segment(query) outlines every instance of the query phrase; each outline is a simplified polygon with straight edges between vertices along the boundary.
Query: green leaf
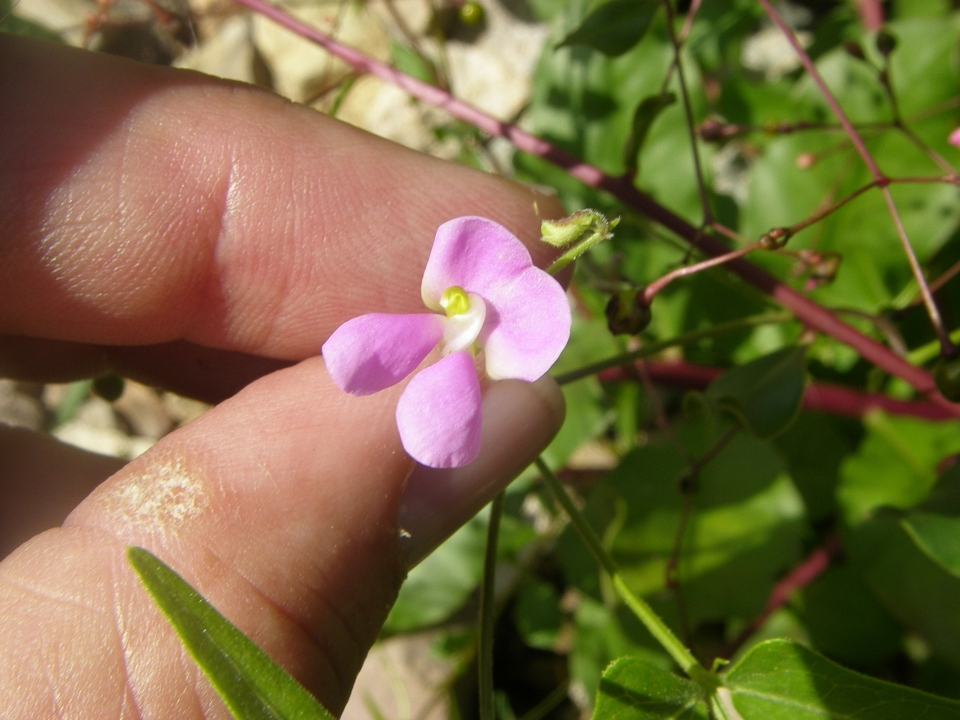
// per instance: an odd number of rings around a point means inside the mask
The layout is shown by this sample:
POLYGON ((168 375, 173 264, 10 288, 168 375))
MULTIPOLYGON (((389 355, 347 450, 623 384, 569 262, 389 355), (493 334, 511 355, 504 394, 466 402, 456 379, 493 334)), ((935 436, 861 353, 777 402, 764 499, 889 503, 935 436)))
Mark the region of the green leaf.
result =
POLYGON ((574 629, 573 643, 568 659, 570 681, 582 687, 585 697, 591 698, 598 697, 604 669, 614 660, 625 655, 643 657, 649 662, 659 664, 665 672, 670 666, 669 657, 654 648, 656 642, 648 635, 639 639, 651 643, 649 648, 639 643, 637 638, 629 634, 617 614, 603 604, 585 595, 576 608, 573 619, 574 629))
POLYGON ((954 576, 960 577, 960 464, 953 464, 941 475, 923 503, 911 510, 900 523, 915 545, 931 559, 954 576))
POLYGON ((532 647, 549 650, 554 648, 559 636, 563 618, 556 592, 552 586, 536 578, 528 578, 520 588, 514 608, 514 617, 518 632, 526 644, 532 647))
POLYGON ((647 661, 633 657, 623 657, 613 662, 604 672, 601 678, 593 720, 610 720, 622 718, 633 720, 691 720, 696 717, 703 717, 702 707, 697 708, 700 698, 700 689, 696 683, 676 676, 647 661))
POLYGON ((622 55, 638 44, 648 30, 660 4, 657 0, 611 0, 592 11, 577 29, 570 33, 557 47, 576 45, 586 45, 608 56, 614 57, 622 55))
POLYGON ((923 638, 935 654, 947 661, 956 669, 960 669, 960 579, 947 572, 918 548, 899 522, 888 516, 883 515, 859 525, 845 534, 845 547, 850 563, 869 586, 891 616, 923 638))
POLYGON ((433 85, 437 85, 437 76, 436 69, 432 62, 408 46, 397 42, 392 42, 390 49, 392 63, 396 69, 421 81, 433 85))
POLYGON ((706 391, 705 397, 718 408, 732 413, 752 432, 760 438, 771 438, 786 430, 800 412, 806 378, 805 348, 793 345, 744 365, 731 369, 715 380, 706 391))
POLYGON ((914 542, 925 554, 953 575, 960 578, 960 518, 922 512, 911 512, 902 522, 903 527, 914 542))
POLYGON ((63 42, 62 38, 56 33, 40 24, 13 14, 14 4, 9 0, 0 0, 0 32, 59 42, 63 42))
POLYGON ((863 420, 869 432, 855 455, 848 457, 841 468, 838 498, 850 523, 855 524, 861 522, 880 506, 907 509, 924 500, 935 483, 937 464, 946 456, 960 450, 960 422, 933 422, 909 417, 892 417, 878 410, 870 413, 863 420))
POLYGON ((629 170, 637 171, 639 160, 638 155, 643 145, 652 124, 660 113, 676 101, 676 96, 672 91, 647 97, 642 100, 635 110, 632 121, 631 131, 624 149, 624 166, 629 170))
POLYGON ((849 670, 798 644, 782 640, 771 640, 756 646, 727 674, 725 684, 731 692, 734 705, 744 720, 813 720, 819 718, 835 719, 904 720, 908 718, 922 718, 926 720, 960 720, 960 702, 941 698, 909 688, 880 681, 849 670))
POLYGON ((904 629, 886 610, 857 571, 847 563, 832 566, 802 591, 802 602, 798 603, 800 617, 808 632, 812 646, 833 659, 863 669, 880 669, 881 664, 902 650, 904 629))
POLYGON ((324 720, 334 720, 332 715, 304 688, 213 607, 175 572, 144 548, 128 547, 128 560, 163 613, 171 623, 190 654, 207 676, 235 718, 242 720, 266 719, 275 720, 320 718, 324 720))
POLYGON ((481 578, 486 530, 486 520, 482 517, 475 517, 446 541, 422 562, 411 570, 385 623, 383 632, 387 634, 406 632, 434 625, 444 620, 461 607, 477 586, 481 578))

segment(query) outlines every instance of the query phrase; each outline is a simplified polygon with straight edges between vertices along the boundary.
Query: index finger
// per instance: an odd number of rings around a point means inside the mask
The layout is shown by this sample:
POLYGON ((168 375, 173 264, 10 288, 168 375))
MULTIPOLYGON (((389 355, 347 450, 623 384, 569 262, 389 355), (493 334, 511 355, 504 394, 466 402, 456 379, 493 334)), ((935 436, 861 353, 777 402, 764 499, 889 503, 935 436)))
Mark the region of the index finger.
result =
POLYGON ((346 319, 365 312, 420 312, 419 281, 437 226, 461 215, 482 215, 499 221, 526 242, 541 265, 552 251, 538 244, 540 216, 555 216, 560 208, 555 201, 491 175, 427 157, 252 88, 181 71, 150 67, 0 34, 0 254, 0 333, 104 344, 150 344, 178 340, 283 359, 300 359, 317 353, 321 341, 346 319))

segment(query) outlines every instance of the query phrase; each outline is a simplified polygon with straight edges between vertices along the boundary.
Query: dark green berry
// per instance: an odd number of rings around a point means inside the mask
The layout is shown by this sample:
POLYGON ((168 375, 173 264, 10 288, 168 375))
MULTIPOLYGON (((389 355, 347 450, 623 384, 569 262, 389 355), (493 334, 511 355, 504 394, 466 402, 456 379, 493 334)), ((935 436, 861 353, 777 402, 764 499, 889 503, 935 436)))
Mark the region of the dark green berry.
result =
POLYGON ((648 326, 651 320, 651 312, 643 297, 643 289, 622 291, 612 295, 605 309, 609 330, 614 334, 623 334, 636 335, 648 326))
POLYGON ((878 52, 885 57, 889 56, 897 46, 897 39, 892 33, 885 29, 883 29, 876 35, 875 44, 878 52))
POLYGON ((112 373, 109 373, 95 378, 93 382, 93 390, 96 395, 109 402, 112 402, 120 398, 123 393, 125 385, 124 378, 112 373))
POLYGON ((933 368, 933 375, 937 388, 944 397, 952 402, 960 402, 960 355, 956 355, 952 357, 941 357, 933 368))

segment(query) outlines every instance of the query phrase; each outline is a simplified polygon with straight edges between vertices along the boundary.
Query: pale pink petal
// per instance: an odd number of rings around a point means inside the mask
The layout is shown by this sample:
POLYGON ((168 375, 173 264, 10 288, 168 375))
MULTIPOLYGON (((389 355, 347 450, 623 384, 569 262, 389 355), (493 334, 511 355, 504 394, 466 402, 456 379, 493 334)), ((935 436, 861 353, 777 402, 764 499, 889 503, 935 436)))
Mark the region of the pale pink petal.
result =
POLYGON ((470 463, 479 452, 481 433, 481 393, 473 358, 468 352, 457 352, 447 356, 434 365, 419 372, 411 379, 400 398, 396 413, 397 423, 403 447, 412 458, 423 465, 436 468, 459 467, 470 463))
POLYGON ((426 266, 422 282, 422 295, 425 305, 439 311, 441 294, 450 286, 458 286, 469 292, 473 292, 488 300, 488 290, 499 287, 503 282, 532 266, 532 260, 526 247, 504 227, 486 218, 467 216, 448 221, 438 228, 432 250, 426 266))
POLYGON ((356 395, 368 395, 394 385, 411 373, 438 343, 443 333, 444 317, 433 314, 367 314, 350 320, 339 327, 324 344, 321 351, 331 378, 341 390, 356 395))
POLYGON ((558 358, 569 338, 571 323, 571 310, 564 290, 552 276, 537 268, 532 267, 497 289, 494 297, 489 298, 486 323, 479 339, 486 356, 486 373, 492 380, 511 379, 534 381, 544 375, 558 358))
POLYGON ((948 139, 949 143, 955 146, 960 147, 960 126, 958 128, 952 131, 948 139))
POLYGON ((487 303, 487 317, 479 339, 486 350, 487 373, 493 380, 511 378, 532 381, 542 376, 556 360, 569 338, 570 310, 563 289, 553 277, 533 265, 528 250, 515 236, 494 221, 478 217, 461 217, 440 225, 423 278, 422 291, 424 302, 430 307, 438 308, 443 291, 454 285, 481 296, 487 303))

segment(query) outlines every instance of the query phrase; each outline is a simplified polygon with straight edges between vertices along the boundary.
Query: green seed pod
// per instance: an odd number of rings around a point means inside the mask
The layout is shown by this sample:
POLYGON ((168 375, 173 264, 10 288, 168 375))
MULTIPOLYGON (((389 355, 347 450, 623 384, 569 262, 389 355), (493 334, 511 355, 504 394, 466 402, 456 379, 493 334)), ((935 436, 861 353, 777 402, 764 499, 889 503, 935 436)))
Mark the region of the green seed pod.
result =
POLYGON ((941 357, 933 368, 933 376, 937 388, 944 397, 952 402, 960 402, 960 355, 956 355, 952 357, 941 357))
POLYGON ((473 0, 469 0, 459 7, 459 16, 460 20, 464 25, 471 26, 475 26, 483 22, 485 18, 485 12, 483 6, 473 0))
POLYGON ((623 334, 636 335, 648 326, 652 318, 650 307, 643 301, 643 290, 631 290, 620 291, 611 296, 605 309, 609 330, 614 334, 623 334))
POLYGON ((112 402, 120 398, 124 391, 125 385, 124 378, 112 373, 107 373, 94 379, 92 388, 95 394, 108 402, 112 402))

